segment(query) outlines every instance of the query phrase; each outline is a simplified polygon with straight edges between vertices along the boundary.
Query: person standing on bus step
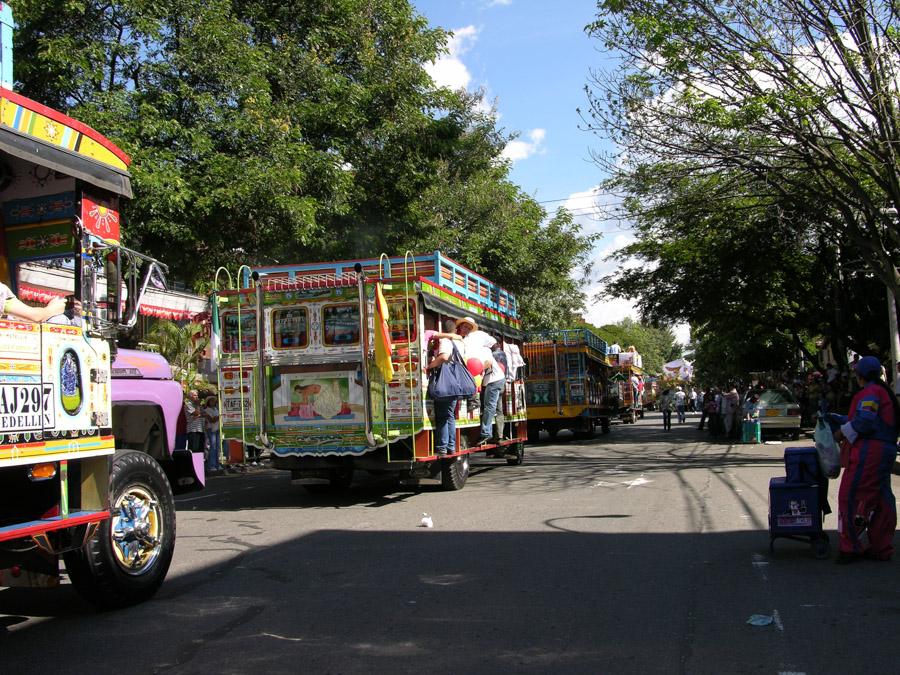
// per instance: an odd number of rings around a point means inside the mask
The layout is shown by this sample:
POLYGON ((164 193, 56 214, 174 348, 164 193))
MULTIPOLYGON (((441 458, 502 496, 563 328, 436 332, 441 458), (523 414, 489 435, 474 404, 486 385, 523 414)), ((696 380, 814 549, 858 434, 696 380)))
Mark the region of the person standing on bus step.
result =
POLYGON ((198 391, 194 389, 189 391, 188 396, 184 403, 184 410, 186 421, 187 445, 189 451, 194 452, 200 452, 203 450, 204 436, 204 421, 201 410, 198 391))
MULTIPOLYGON (((435 453, 439 455, 454 454, 456 450, 456 419, 457 397, 433 399, 435 422, 435 453)), ((440 337, 437 352, 434 357, 426 366, 426 372, 439 367, 450 359, 455 345, 465 362, 464 345, 459 341, 455 341, 447 337, 440 337)), ((444 333, 453 332, 455 325, 452 320, 444 321, 444 333)))
MULTIPOLYGON (((466 360, 476 358, 481 361, 485 370, 490 367, 491 358, 491 349, 497 341, 487 333, 481 330, 473 318, 467 316, 456 320, 454 331, 462 337, 465 346, 466 360)), ((475 395, 469 401, 470 411, 481 405, 481 397, 475 395)), ((484 381, 482 381, 482 390, 483 392, 484 381)), ((483 409, 481 415, 485 414, 483 409)))
POLYGON ((840 539, 837 563, 842 564, 853 562, 863 557, 886 561, 891 559, 893 552, 893 539, 896 526, 896 501, 891 489, 891 476, 897 453, 898 422, 900 418, 900 405, 896 396, 880 378, 882 365, 875 356, 866 356, 859 360, 855 373, 861 388, 851 402, 848 416, 829 414, 829 421, 842 425, 833 435, 841 444, 841 464, 843 468, 839 490, 838 530, 840 539))
MULTIPOLYGON (((483 375, 481 403, 481 427, 480 436, 477 443, 481 445, 491 442, 493 436, 493 425, 501 395, 505 389, 506 379, 506 373, 499 360, 501 354, 505 360, 500 343, 495 340, 491 350, 491 355, 488 361, 483 375)), ((498 439, 503 433, 497 433, 498 439)), ((502 432, 502 420, 500 423, 502 432)))

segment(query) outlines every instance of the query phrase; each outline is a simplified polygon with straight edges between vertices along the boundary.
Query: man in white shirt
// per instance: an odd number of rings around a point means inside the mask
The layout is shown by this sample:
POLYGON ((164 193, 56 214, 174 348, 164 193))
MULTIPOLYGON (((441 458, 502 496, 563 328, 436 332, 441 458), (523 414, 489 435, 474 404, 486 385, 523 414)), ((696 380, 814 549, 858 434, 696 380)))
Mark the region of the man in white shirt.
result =
POLYGON ((493 425, 500 398, 505 388, 506 374, 499 363, 492 357, 492 349, 498 345, 498 341, 493 337, 480 329, 472 317, 463 317, 457 321, 455 329, 457 333, 463 336, 467 358, 477 358, 482 361, 484 366, 481 397, 481 427, 478 445, 487 444, 493 438, 493 425))
POLYGON ((686 419, 685 407, 686 403, 686 395, 681 386, 678 386, 673 396, 677 415, 679 423, 684 423, 686 419))

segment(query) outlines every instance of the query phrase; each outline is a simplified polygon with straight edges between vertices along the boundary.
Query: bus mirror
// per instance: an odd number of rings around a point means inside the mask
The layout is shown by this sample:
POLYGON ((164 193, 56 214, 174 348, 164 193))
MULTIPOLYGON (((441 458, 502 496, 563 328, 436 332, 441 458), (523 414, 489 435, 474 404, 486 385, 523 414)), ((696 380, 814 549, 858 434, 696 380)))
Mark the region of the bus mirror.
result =
POLYGON ((122 257, 118 249, 113 248, 108 251, 105 262, 106 290, 106 306, 107 308, 106 317, 109 322, 113 324, 119 324, 121 319, 122 277, 122 257))
POLYGON ((126 249, 117 249, 122 258, 119 263, 120 277, 126 291, 126 298, 123 312, 118 322, 121 330, 129 330, 135 326, 148 288, 152 288, 166 291, 168 287, 165 276, 165 267, 157 261, 134 253, 126 249))

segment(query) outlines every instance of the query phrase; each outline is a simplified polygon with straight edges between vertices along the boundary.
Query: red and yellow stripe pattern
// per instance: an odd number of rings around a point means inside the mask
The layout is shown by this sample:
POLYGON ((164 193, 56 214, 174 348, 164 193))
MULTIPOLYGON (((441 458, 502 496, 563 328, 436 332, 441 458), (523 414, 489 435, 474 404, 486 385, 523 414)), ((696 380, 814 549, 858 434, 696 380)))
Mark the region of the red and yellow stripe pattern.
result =
POLYGON ((59 112, 6 89, 0 88, 0 124, 49 144, 65 149, 121 171, 126 171, 130 161, 128 155, 99 133, 87 126, 59 112))

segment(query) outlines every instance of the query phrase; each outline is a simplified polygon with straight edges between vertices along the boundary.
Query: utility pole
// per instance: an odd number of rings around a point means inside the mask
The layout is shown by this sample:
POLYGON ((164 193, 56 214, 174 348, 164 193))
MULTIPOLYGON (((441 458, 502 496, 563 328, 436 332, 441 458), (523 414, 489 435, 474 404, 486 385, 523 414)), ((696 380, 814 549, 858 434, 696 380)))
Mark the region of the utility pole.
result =
POLYGON ((896 368, 898 361, 900 361, 900 336, 898 336, 898 320, 896 308, 896 299, 890 285, 887 285, 888 314, 890 337, 891 361, 891 368, 890 370, 892 379, 898 376, 896 368))
MULTIPOLYGON (((897 364, 900 359, 900 336, 898 336, 898 320, 896 306, 896 298, 891 285, 886 283, 890 344, 891 359, 890 368, 890 373, 891 381, 898 377, 897 368, 897 364)), ((896 208, 884 208, 881 213, 897 218, 898 213, 896 208)), ((898 277, 897 269, 894 267, 893 272, 895 283, 898 277)))

